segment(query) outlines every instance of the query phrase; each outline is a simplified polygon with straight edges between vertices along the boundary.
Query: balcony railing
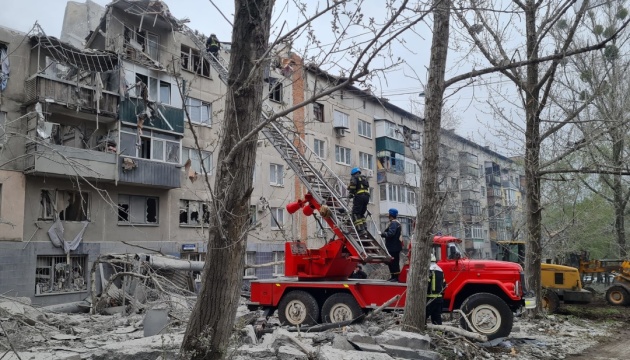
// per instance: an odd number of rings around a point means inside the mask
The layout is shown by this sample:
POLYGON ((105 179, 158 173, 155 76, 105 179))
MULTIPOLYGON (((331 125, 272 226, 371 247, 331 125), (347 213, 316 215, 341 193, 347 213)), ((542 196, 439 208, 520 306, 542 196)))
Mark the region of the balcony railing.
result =
MULTIPOLYGON (((85 85, 78 85, 75 83, 64 80, 50 78, 43 74, 38 74, 25 81, 25 100, 26 104, 42 101, 52 102, 85 112, 93 113, 97 113, 96 91, 93 87, 85 85)), ((119 95, 114 93, 102 90, 101 97, 98 102, 99 115, 116 117, 119 95)))
POLYGON ((116 154, 106 152, 49 144, 36 144, 32 143, 27 146, 27 152, 30 156, 26 157, 25 173, 37 175, 53 175, 73 177, 80 179, 94 179, 108 181, 114 181, 116 169, 116 154))
POLYGON ((123 183, 154 187, 159 188, 170 189, 179 188, 182 174, 181 167, 177 164, 168 163, 124 156, 120 156, 119 163, 119 182, 123 183))
MULTIPOLYGON (((181 134, 184 133, 184 110, 165 105, 154 104, 153 107, 155 110, 149 121, 145 121, 143 126, 169 131, 181 134)), ((120 112, 119 116, 120 120, 130 123, 137 124, 137 115, 146 113, 146 109, 142 100, 133 98, 126 100, 120 102, 120 112)))

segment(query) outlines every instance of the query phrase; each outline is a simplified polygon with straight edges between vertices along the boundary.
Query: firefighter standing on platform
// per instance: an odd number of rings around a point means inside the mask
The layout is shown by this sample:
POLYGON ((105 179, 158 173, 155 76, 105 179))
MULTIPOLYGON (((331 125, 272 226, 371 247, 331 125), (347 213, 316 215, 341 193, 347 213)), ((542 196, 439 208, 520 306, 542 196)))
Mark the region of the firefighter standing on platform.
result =
POLYGON ((369 183, 366 176, 362 175, 359 168, 357 166, 351 170, 351 178, 350 183, 347 189, 349 193, 349 198, 353 199, 352 214, 352 218, 354 225, 360 236, 366 236, 367 232, 365 215, 370 198, 369 189, 369 183))
POLYGON ((445 285, 443 270, 437 265, 435 256, 432 252, 431 256, 431 260, 429 272, 429 280, 427 292, 427 298, 426 316, 431 318, 432 325, 442 325, 442 319, 441 317, 443 301, 442 295, 445 285))

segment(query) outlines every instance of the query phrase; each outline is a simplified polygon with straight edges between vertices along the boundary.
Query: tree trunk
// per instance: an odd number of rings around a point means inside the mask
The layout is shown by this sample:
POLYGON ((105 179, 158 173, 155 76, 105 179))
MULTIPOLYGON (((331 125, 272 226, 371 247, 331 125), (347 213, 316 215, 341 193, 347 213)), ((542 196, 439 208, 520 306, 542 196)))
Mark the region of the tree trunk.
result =
MULTIPOLYGON (((619 250, 619 255, 622 259, 626 257, 625 230, 625 216, 626 200, 624 194, 624 189, 621 175, 616 173, 613 177, 613 188, 615 216, 615 231, 617 243, 619 250)), ((625 134, 621 133, 623 130, 615 130, 613 135, 613 162, 616 168, 620 170, 624 167, 623 159, 624 139, 625 134)))
MULTIPOLYGON (((527 238, 525 272, 526 272, 528 289, 535 291, 537 298, 537 308, 534 312, 535 316, 541 309, 541 256, 542 252, 541 235, 541 190, 539 173, 540 165, 540 150, 541 144, 539 107, 540 109, 540 90, 538 86, 539 70, 539 63, 531 63, 526 67, 525 102, 524 106, 526 117, 525 167, 527 216, 527 238)), ((538 58, 538 50, 536 28, 536 11, 534 0, 528 0, 525 8, 526 36, 527 60, 534 60, 538 58)))
POLYGON ((182 346, 182 358, 193 359, 225 359, 238 305, 244 267, 244 257, 246 250, 247 226, 253 171, 256 154, 256 138, 235 153, 228 156, 242 135, 249 133, 261 120, 263 80, 263 67, 254 68, 267 49, 269 40, 271 14, 274 0, 235 0, 235 12, 222 141, 220 147, 214 187, 213 214, 210 219, 207 255, 202 277, 201 291, 191 315, 182 346))
POLYGON ((412 245, 412 255, 405 310, 403 321, 403 329, 410 331, 424 331, 426 320, 426 298, 428 282, 429 254, 432 247, 434 226, 438 217, 440 209, 440 201, 438 191, 438 175, 440 132, 445 82, 446 63, 449 40, 450 0, 434 0, 434 19, 429 74, 425 95, 426 102, 423 141, 423 159, 422 194, 415 232, 415 241, 412 245))

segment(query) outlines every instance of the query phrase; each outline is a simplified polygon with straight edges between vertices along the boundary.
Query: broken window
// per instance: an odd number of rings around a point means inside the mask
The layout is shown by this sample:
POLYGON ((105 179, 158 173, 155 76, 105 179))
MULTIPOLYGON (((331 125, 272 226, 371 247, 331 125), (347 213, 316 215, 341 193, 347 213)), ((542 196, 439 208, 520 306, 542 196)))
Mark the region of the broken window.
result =
POLYGON ((120 194, 118 198, 118 223, 139 224, 158 224, 158 210, 159 200, 157 197, 128 195, 124 195, 120 194))
POLYGON ((201 201, 189 200, 185 200, 181 199, 180 202, 180 206, 179 221, 180 225, 194 225, 209 224, 209 207, 207 203, 201 201))
POLYGON ((199 50, 188 47, 189 46, 181 45, 181 65, 182 69, 192 72, 205 77, 210 77, 210 65, 208 61, 200 55, 199 50))
POLYGON ((270 78, 269 81, 269 99, 276 102, 282 102, 282 100, 283 84, 276 78, 270 78))
POLYGON ((89 221, 89 193, 77 191, 59 190, 41 190, 40 203, 40 220, 54 220, 58 217, 62 221, 89 221))
POLYGON ((36 273, 35 296, 56 293, 79 292, 87 291, 87 274, 86 270, 87 260, 87 255, 73 255, 69 257, 70 263, 64 254, 63 256, 37 256, 36 273))
POLYGON ((127 46, 127 55, 136 60, 140 60, 141 56, 137 56, 136 51, 144 53, 153 60, 158 61, 159 59, 159 37, 155 34, 142 29, 136 28, 133 29, 125 28, 124 36, 127 46))

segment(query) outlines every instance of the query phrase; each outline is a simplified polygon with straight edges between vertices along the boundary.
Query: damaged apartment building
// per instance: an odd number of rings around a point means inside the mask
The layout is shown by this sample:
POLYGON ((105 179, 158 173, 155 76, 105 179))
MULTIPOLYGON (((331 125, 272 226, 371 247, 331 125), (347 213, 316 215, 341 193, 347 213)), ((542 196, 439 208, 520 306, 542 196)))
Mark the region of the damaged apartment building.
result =
MULTIPOLYGON (((230 43, 223 43, 217 59, 205 53, 205 40, 170 13, 164 1, 115 0, 103 8, 88 0, 83 11, 67 11, 61 41, 40 29, 28 35, 0 27, 0 55, 5 53, 0 98, 0 164, 0 293, 31 297, 36 305, 47 305, 86 299, 92 287, 89 271, 100 255, 145 252, 150 248, 180 259, 203 261, 207 243, 210 195, 205 180, 212 184, 221 130, 230 43), (99 22, 79 27, 81 20, 67 15, 82 13, 99 14, 99 22)), ((416 160, 421 149, 422 119, 368 92, 349 85, 283 118, 302 142, 346 182, 356 165, 369 177, 371 197, 369 208, 374 220, 369 230, 384 229, 389 208, 398 207, 405 240, 412 235, 422 169, 416 160)), ((439 231, 461 237, 474 257, 490 257, 500 221, 489 221, 490 187, 485 183, 492 182, 492 213, 498 215, 506 183, 519 192, 520 168, 515 162, 447 131, 443 137, 443 190, 450 198, 439 231)), ((287 214, 285 204, 303 197, 304 187, 262 134, 257 142, 246 263, 253 264, 276 263, 272 266, 244 269, 243 280, 283 276, 284 242, 298 238, 317 248, 332 237, 332 230, 320 227, 311 217, 287 214)), ((297 104, 341 80, 301 61, 288 47, 280 48, 264 72, 265 110, 270 111, 297 104)))

